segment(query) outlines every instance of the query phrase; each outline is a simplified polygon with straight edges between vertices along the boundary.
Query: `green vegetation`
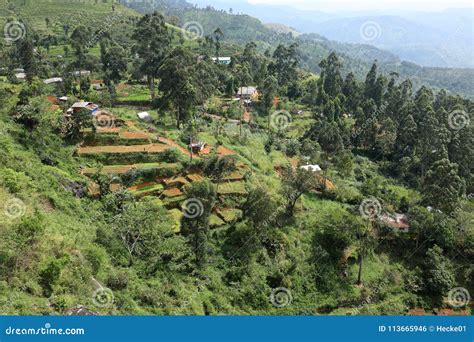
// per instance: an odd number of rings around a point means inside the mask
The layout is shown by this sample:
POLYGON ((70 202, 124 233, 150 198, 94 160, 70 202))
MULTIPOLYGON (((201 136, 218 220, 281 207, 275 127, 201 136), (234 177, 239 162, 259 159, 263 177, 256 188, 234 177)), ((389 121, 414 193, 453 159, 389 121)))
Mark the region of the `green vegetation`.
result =
MULTIPOLYGON (((426 87, 415 89, 411 81, 396 75, 386 76, 374 62, 362 81, 346 70, 349 61, 333 53, 321 60, 311 59, 320 72, 315 75, 291 37, 274 46, 268 43, 266 54, 244 35, 232 43, 225 40, 229 25, 196 42, 168 23, 158 12, 143 17, 117 4, 97 4, 97 18, 122 11, 131 17, 122 28, 98 38, 99 56, 87 44, 97 28, 85 20, 65 31, 46 31, 63 37, 61 43, 69 48, 70 56, 62 61, 35 53, 46 29, 31 10, 32 4, 2 7, 31 21, 24 38, 3 46, 0 53, 8 71, 0 83, 0 313, 5 314, 63 315, 72 306, 83 305, 103 315, 228 315, 405 314, 410 308, 423 308, 429 313, 449 306, 449 292, 459 286, 473 293, 474 215, 474 128, 468 123, 472 118, 473 101, 426 87), (104 123, 84 108, 67 115, 68 108, 78 100, 92 101, 111 113, 104 123), (245 107, 243 101, 231 101, 240 86, 256 85, 258 92, 245 107), (282 307, 271 302, 272 291, 282 287, 291 292, 292 302, 282 307), (94 297, 97 283, 113 291, 113 299, 101 306, 94 297), (233 50, 230 66, 214 64, 210 57, 233 50), (128 137, 150 136, 151 143, 139 145, 130 143, 128 137), (62 74, 63 83, 45 86, 42 79, 62 74), (12 77, 16 67, 25 68, 26 80, 21 82, 12 77), (149 112, 152 120, 142 122, 136 113, 149 112), (91 70, 90 76, 70 74, 76 69, 91 70), (103 89, 92 88, 93 80, 104 80, 103 89), (150 39, 161 43, 149 50, 150 39), (65 104, 54 97, 69 96, 65 104)), ((53 14, 58 3, 40 3, 34 5, 53 14)), ((200 14, 199 21, 215 11, 186 10, 183 15, 200 14)), ((226 14, 215 21, 224 25, 236 20, 226 14)), ((92 11, 96 5, 75 3, 76 8, 92 11)))

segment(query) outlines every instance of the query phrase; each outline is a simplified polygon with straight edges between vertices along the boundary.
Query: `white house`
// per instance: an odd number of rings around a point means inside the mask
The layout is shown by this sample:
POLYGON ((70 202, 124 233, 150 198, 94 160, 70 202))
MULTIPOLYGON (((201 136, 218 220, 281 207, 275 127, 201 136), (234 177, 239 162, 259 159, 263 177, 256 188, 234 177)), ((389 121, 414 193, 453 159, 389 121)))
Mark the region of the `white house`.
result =
POLYGON ((380 221, 399 232, 408 233, 410 228, 409 220, 407 216, 407 215, 397 213, 393 214, 384 214, 380 217, 380 221))
POLYGON ((192 152, 197 154, 198 153, 202 152, 207 145, 207 144, 201 141, 192 141, 188 146, 192 151, 192 152))
POLYGON ((318 165, 304 165, 306 166, 301 166, 300 169, 304 169, 304 170, 313 172, 314 173, 318 173, 322 171, 321 167, 318 165))
POLYGON ((21 80, 22 81, 26 79, 26 73, 22 72, 18 72, 20 73, 16 73, 15 76, 17 80, 21 80))
POLYGON ((251 100, 253 99, 258 95, 257 88, 254 86, 247 86, 243 87, 240 87, 238 90, 236 98, 247 100, 251 100))
POLYGON ((43 81, 44 84, 48 84, 59 83, 63 82, 63 79, 60 77, 55 77, 53 78, 47 79, 43 81))
POLYGON ((77 70, 79 71, 74 71, 72 74, 77 77, 82 76, 89 76, 91 75, 91 71, 87 70, 77 70))
POLYGON ((138 118, 143 121, 148 122, 152 121, 152 119, 151 115, 147 112, 141 112, 137 114, 138 118))
POLYGON ((67 111, 67 114, 73 114, 78 112, 82 109, 86 109, 89 110, 93 115, 99 108, 99 106, 98 105, 91 102, 87 102, 82 101, 74 103, 67 111))
POLYGON ((216 63, 222 65, 230 65, 231 63, 231 57, 222 57, 216 58, 218 57, 212 57, 212 60, 216 63))

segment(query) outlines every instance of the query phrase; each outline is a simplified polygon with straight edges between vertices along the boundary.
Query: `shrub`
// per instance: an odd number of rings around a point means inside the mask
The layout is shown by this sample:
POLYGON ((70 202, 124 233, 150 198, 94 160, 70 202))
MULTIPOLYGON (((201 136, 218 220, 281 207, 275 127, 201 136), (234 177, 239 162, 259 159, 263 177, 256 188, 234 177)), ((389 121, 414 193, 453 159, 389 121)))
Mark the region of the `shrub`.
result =
POLYGON ((107 279, 107 285, 110 289, 115 290, 120 290, 125 289, 128 285, 129 281, 128 274, 124 272, 118 272, 111 274, 107 279))
POLYGON ((92 273, 93 275, 97 275, 106 263, 107 259, 107 255, 105 251, 101 248, 96 246, 92 246, 83 252, 86 259, 89 263, 91 267, 92 273))
POLYGON ((23 189, 27 187, 31 179, 22 172, 17 172, 13 170, 8 168, 4 168, 4 169, 0 171, 0 183, 6 187, 11 193, 17 193, 23 189))

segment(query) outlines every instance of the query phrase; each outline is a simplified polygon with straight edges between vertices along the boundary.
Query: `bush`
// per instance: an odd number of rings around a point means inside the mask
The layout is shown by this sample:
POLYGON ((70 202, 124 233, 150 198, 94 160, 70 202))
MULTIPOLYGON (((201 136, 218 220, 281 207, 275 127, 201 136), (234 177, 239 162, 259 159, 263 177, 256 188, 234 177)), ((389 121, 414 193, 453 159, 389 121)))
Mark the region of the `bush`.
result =
POLYGON ((285 152, 287 156, 292 157, 293 157, 299 153, 300 144, 298 140, 296 139, 291 139, 287 141, 285 145, 285 152))
POLYGON ((0 171, 0 183, 8 189, 12 193, 18 193, 23 189, 27 187, 31 179, 22 172, 17 172, 9 168, 5 168, 0 171))
POLYGON ((181 157, 181 153, 175 148, 167 150, 160 154, 160 159, 164 162, 171 163, 175 163, 179 162, 181 157))
POLYGON ((92 246, 83 252, 86 259, 89 263, 91 267, 92 273, 93 275, 97 275, 106 263, 107 261, 107 253, 101 248, 96 246, 92 246))
POLYGON ((64 257, 63 259, 56 259, 52 260, 42 269, 40 273, 41 283, 44 292, 46 296, 50 296, 52 294, 54 286, 58 283, 60 278, 62 269, 67 261, 64 257))

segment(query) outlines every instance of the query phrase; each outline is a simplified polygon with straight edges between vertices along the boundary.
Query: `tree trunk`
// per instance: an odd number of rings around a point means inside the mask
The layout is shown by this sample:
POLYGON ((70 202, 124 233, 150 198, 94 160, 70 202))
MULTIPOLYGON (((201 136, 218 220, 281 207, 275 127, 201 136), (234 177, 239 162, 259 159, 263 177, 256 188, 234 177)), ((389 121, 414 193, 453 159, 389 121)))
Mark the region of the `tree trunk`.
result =
POLYGON ((148 82, 151 96, 152 101, 155 97, 155 86, 154 77, 149 75, 146 77, 148 78, 148 82))
POLYGON ((240 124, 239 137, 243 136, 242 135, 242 132, 243 118, 244 120, 243 115, 245 110, 243 107, 242 97, 240 100, 240 108, 241 106, 240 111, 241 115, 240 116, 240 124))
POLYGON ((182 111, 181 107, 178 107, 177 110, 177 127, 179 130, 181 122, 181 117, 182 111))
POLYGON ((268 114, 268 126, 267 128, 270 133, 271 123, 271 112, 269 109, 268 114))

